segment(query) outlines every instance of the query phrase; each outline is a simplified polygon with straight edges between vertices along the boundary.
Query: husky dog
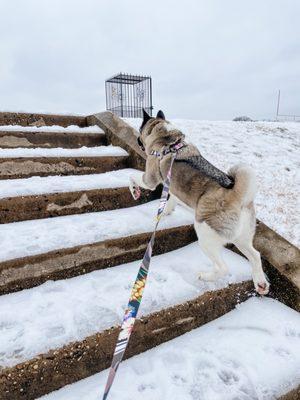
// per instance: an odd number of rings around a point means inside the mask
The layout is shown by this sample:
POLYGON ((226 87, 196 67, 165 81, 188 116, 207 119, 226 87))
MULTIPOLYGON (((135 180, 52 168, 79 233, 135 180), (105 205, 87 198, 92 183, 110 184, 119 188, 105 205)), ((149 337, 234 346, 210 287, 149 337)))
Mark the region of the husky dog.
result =
POLYGON ((150 117, 143 109, 143 120, 140 130, 138 142, 147 155, 145 173, 130 176, 130 190, 133 197, 137 199, 140 193, 140 187, 146 189, 153 190, 165 180, 171 162, 172 150, 179 142, 184 145, 178 152, 173 165, 170 189, 170 196, 165 209, 165 214, 170 214, 174 209, 177 202, 182 203, 194 210, 195 216, 194 225, 201 249, 213 263, 213 269, 208 272, 201 272, 199 278, 206 281, 213 281, 224 276, 228 273, 228 268, 221 256, 221 250, 225 244, 232 243, 247 257, 252 267, 252 275, 255 288, 259 294, 264 295, 269 292, 269 284, 263 271, 259 252, 253 248, 253 238, 255 231, 256 219, 253 201, 256 193, 256 183, 254 173, 248 166, 242 165, 233 166, 229 171, 228 175, 219 170, 202 157, 199 151, 194 145, 184 142, 185 137, 183 133, 166 120, 162 111, 158 112, 156 118, 150 117))

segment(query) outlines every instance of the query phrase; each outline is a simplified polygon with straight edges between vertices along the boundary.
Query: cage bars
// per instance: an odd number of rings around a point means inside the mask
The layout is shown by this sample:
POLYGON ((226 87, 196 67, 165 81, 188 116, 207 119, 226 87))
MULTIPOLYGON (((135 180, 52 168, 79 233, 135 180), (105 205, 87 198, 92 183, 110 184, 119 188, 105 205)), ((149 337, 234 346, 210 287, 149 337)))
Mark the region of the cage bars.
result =
POLYGON ((153 107, 152 102, 152 80, 150 76, 144 76, 120 73, 110 78, 105 81, 106 101, 106 109, 121 117, 126 117, 133 118, 142 117, 142 111, 143 107, 151 116, 153 107))

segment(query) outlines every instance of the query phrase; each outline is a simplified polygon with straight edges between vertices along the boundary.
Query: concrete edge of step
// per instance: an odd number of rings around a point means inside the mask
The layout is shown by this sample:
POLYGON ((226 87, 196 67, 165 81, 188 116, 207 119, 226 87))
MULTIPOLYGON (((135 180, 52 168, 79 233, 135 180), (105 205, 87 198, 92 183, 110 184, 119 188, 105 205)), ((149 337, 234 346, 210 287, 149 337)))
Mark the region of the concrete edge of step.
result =
MULTIPOLYGON (((24 131, 20 130, 16 131, 17 130, 3 130, 2 126, 0 124, 0 137, 2 137, 6 135, 17 136, 15 137, 34 136, 46 136, 50 135, 61 136, 65 137, 66 136, 72 136, 77 137, 77 136, 81 138, 87 136, 97 137, 100 136, 100 137, 105 135, 105 132, 99 127, 100 131, 96 131, 92 132, 88 131, 89 132, 73 131, 52 131, 42 130, 43 126, 40 128, 41 130, 28 130, 24 131)), ((45 126, 46 129, 49 126, 45 126)))
POLYGON ((36 126, 41 120, 46 125, 56 125, 64 127, 71 125, 76 125, 80 127, 87 127, 87 120, 86 116, 74 115, 54 114, 40 113, 18 112, 0 112, 0 126, 9 125, 32 126, 36 126))
MULTIPOLYGON (((112 267, 141 259, 146 249, 151 232, 146 232, 129 236, 106 240, 104 241, 51 251, 46 253, 15 259, 4 261, 0 263, 0 295, 3 295, 37 286, 49 280, 54 280, 67 279, 88 273, 93 271, 112 267)), ((155 255, 178 249, 195 241, 196 236, 192 225, 184 225, 157 231, 157 240, 153 250, 155 255)))
POLYGON ((97 125, 104 130, 109 142, 115 146, 119 146, 125 149, 129 153, 132 167, 138 169, 144 169, 146 157, 144 152, 140 149, 137 143, 137 138, 138 134, 133 128, 111 112, 108 111, 89 116, 87 116, 87 125, 97 125))
POLYGON ((7 158, 0 158, 0 180, 7 179, 22 179, 38 175, 42 177, 46 176, 63 175, 80 175, 102 173, 110 171, 129 167, 129 155, 104 155, 102 156, 95 156, 53 157, 29 157, 7 158))
POLYGON ((135 206, 157 198, 157 192, 142 191, 141 196, 138 203, 133 199, 127 186, 120 186, 122 187, 108 188, 85 189, 74 191, 70 191, 51 193, 46 193, 0 198, 0 224, 39 219, 91 212, 98 212, 135 206))
MULTIPOLYGON (((260 253, 266 264, 269 266, 268 271, 270 272, 271 284, 277 286, 277 290, 279 297, 283 299, 286 304, 300 312, 300 250, 295 246, 282 237, 265 224, 258 220, 254 244, 256 248, 260 253), (293 288, 293 295, 290 297, 288 293, 284 293, 290 289, 288 288, 293 288)), ((140 150, 136 139, 138 135, 137 131, 119 117, 107 111, 87 116, 87 125, 97 125, 104 130, 107 135, 110 142, 123 148, 130 154, 130 161, 135 168, 144 169, 146 155, 140 150)))
POLYGON ((32 148, 36 147, 43 148, 53 148, 57 147, 70 148, 91 147, 107 145, 107 139, 104 132, 88 132, 84 133, 80 132, 42 131, 2 131, 0 125, 0 147, 4 149, 27 148, 32 148))
POLYGON ((299 400, 300 398, 300 385, 297 386, 297 387, 291 390, 285 394, 281 396, 280 396, 278 400, 299 400))
MULTIPOLYGON (((12 367, 3 369, 0 373, 0 390, 3 395, 2 400, 22 400, 26 392, 26 399, 31 400, 108 368, 110 364, 120 327, 116 326, 88 337, 81 341, 70 343, 59 349, 55 349, 12 367)), ((196 298, 142 317, 137 320, 125 357, 129 358, 201 326, 229 312, 238 304, 248 299, 252 294, 253 286, 251 281, 244 281, 219 290, 207 292, 196 298)))

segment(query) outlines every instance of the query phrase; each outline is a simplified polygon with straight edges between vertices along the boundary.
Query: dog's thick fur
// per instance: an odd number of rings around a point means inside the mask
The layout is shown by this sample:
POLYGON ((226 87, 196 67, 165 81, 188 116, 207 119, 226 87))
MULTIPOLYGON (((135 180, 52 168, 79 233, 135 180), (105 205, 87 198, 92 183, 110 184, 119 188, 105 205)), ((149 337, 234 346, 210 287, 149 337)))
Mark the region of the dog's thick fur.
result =
MULTIPOLYGON (((256 183, 254 173, 248 166, 240 165, 232 167, 227 175, 216 168, 203 158, 196 147, 189 143, 179 151, 173 166, 170 190, 171 195, 166 207, 165 214, 173 212, 177 201, 183 203, 195 211, 195 228, 201 249, 211 260, 213 264, 212 271, 200 273, 200 279, 207 280, 214 280, 225 275, 229 271, 221 255, 222 247, 227 243, 233 243, 249 260, 252 266, 254 283, 256 291, 261 294, 268 294, 269 284, 262 269, 260 254, 252 245, 256 221, 253 201, 256 193, 256 183)), ((144 111, 144 118, 140 131, 139 143, 143 146, 147 156, 145 173, 132 176, 130 180, 130 190, 135 198, 140 187, 153 190, 165 180, 171 162, 171 154, 161 157, 149 154, 154 150, 160 153, 173 144, 185 138, 182 132, 171 125, 160 110, 156 118, 152 118, 144 111)))

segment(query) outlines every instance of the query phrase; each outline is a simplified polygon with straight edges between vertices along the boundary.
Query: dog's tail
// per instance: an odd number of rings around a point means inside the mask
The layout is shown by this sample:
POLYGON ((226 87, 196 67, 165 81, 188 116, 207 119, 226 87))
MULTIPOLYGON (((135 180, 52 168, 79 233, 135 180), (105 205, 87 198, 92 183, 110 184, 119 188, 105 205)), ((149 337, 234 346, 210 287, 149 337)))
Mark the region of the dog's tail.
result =
POLYGON ((254 172, 252 168, 248 166, 243 164, 238 165, 234 166, 229 170, 228 174, 234 178, 235 182, 232 190, 238 198, 242 204, 242 205, 246 206, 253 202, 255 196, 257 191, 257 185, 256 178, 254 172))

